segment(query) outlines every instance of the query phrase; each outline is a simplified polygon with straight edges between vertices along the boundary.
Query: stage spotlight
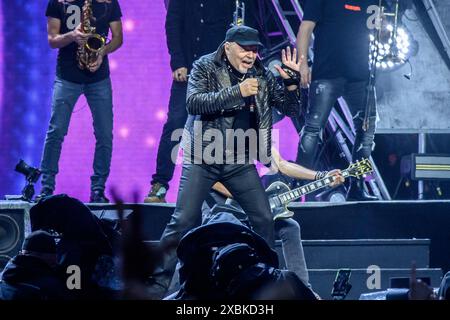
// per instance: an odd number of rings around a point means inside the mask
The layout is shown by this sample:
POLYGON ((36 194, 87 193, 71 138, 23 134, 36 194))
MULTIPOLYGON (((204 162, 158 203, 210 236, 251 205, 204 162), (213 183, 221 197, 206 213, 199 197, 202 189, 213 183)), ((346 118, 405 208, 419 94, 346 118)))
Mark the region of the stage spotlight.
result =
POLYGON ((380 11, 380 23, 378 28, 375 33, 370 35, 370 50, 369 57, 371 64, 371 66, 383 71, 391 71, 400 67, 406 63, 409 63, 409 58, 418 52, 418 43, 413 39, 412 35, 401 22, 401 18, 402 14, 400 14, 398 1, 395 1, 391 6, 394 11, 392 12, 386 12, 387 8, 383 5, 380 11))
POLYGON ((408 33, 402 28, 397 28, 397 34, 394 39, 392 31, 382 32, 382 35, 380 39, 376 39, 373 35, 370 36, 371 44, 370 48, 371 50, 369 57, 370 61, 375 63, 376 68, 384 70, 392 70, 405 64, 412 55, 410 37, 408 33))

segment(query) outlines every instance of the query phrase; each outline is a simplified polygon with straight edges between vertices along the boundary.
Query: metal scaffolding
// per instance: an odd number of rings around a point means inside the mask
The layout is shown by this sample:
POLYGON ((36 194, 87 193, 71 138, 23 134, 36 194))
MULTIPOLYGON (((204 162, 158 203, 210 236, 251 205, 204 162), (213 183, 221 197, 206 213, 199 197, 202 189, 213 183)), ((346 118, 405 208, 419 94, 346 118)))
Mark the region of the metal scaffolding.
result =
MULTIPOLYGON (((352 161, 352 154, 351 150, 355 140, 355 130, 352 117, 344 98, 339 98, 338 103, 332 110, 328 122, 328 127, 335 137, 338 145, 341 150, 342 155, 350 164, 352 161), (335 108, 339 105, 339 109, 335 108)), ((298 0, 284 0, 282 5, 279 0, 271 0, 272 6, 279 21, 279 25, 283 27, 282 31, 289 40, 292 45, 296 44, 296 34, 288 18, 294 16, 301 22, 303 15, 303 11, 298 0)), ((391 200, 391 196, 371 156, 370 161, 372 162, 374 170, 373 179, 370 179, 368 182, 373 193, 381 200, 391 200)), ((313 57, 312 48, 309 48, 310 58, 312 61, 313 57)))

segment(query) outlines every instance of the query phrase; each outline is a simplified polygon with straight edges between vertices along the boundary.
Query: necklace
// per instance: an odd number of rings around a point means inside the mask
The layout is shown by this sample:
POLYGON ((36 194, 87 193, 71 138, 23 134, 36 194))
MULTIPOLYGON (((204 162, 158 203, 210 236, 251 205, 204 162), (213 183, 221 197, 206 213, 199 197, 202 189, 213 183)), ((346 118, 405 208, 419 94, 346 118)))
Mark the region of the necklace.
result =
POLYGON ((243 74, 234 68, 228 60, 229 59, 225 59, 225 60, 227 67, 228 70, 231 75, 238 80, 239 83, 245 80, 247 74, 243 74))

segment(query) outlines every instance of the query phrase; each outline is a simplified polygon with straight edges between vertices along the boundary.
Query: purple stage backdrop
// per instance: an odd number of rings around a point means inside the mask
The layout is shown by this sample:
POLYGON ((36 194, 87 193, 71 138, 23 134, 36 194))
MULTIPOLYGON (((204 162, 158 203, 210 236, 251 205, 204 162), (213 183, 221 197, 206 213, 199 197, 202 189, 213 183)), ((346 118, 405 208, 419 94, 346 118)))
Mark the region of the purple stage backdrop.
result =
MULTIPOLYGON (((165 122, 171 82, 171 74, 164 30, 165 16, 164 0, 143 1, 139 0, 121 0, 123 14, 124 34, 124 46, 117 52, 110 56, 110 61, 114 94, 114 146, 111 173, 107 188, 116 188, 126 201, 133 201, 133 191, 138 192, 141 201, 149 190, 151 177, 155 170, 158 145, 162 127, 165 122)), ((57 177, 57 187, 56 192, 69 194, 84 201, 88 200, 94 148, 94 139, 91 114, 83 96, 79 101, 72 117, 69 133, 64 143, 60 163, 60 172, 57 177)), ((280 132, 281 154, 288 159, 295 159, 298 137, 290 121, 285 119, 274 127, 283 128, 280 132)), ((37 143, 42 153, 43 138, 48 124, 44 120, 49 118, 50 105, 46 105, 46 116, 41 116, 37 136, 42 137, 37 143)), ((180 169, 178 165, 168 196, 168 201, 175 202, 179 181, 180 169)), ((46 1, 40 0, 41 5, 37 14, 43 18, 39 20, 45 27, 45 11, 46 1)), ((18 119, 8 119, 3 106, 9 102, 3 101, 0 105, 0 115, 9 123, 18 119)), ((56 50, 50 54, 52 61, 48 66, 48 73, 53 74, 56 55, 56 50)), ((37 83, 35 90, 51 93, 47 84, 37 83)), ((42 47, 47 46, 46 37, 42 35, 33 45, 42 47)), ((5 193, 17 193, 18 182, 11 190, 3 189, 5 193)), ((0 82, 0 88, 6 90, 13 84, 0 82)), ((0 69, 3 70, 3 51, 0 46, 0 69)), ((39 101, 38 104, 48 104, 50 95, 45 101, 39 101)), ((10 145, 20 141, 10 141, 10 145)), ((34 158, 40 159, 40 154, 34 158)), ((23 178, 18 175, 19 180, 23 178)))
MULTIPOLYGON (((3 113, 3 64, 4 66, 3 60, 4 62, 3 55, 3 10, 1 5, 0 7, 0 36, 1 34, 0 41, 0 119, 2 119, 3 113)), ((1 127, 2 121, 0 121, 0 132, 3 132, 1 131, 1 127)))

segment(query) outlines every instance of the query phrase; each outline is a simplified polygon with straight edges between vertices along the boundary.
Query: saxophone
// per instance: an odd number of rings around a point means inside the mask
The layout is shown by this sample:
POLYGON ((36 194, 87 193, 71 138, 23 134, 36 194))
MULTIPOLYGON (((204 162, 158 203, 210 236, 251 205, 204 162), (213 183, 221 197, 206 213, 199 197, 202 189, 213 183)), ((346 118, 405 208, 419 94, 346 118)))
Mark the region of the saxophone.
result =
POLYGON ((77 57, 78 65, 81 70, 88 69, 88 66, 96 62, 98 58, 100 52, 104 47, 106 42, 105 38, 100 35, 95 33, 97 29, 91 25, 91 21, 94 19, 93 14, 92 0, 85 0, 82 11, 82 15, 81 28, 83 33, 90 35, 85 45, 79 47, 77 53, 77 57))

